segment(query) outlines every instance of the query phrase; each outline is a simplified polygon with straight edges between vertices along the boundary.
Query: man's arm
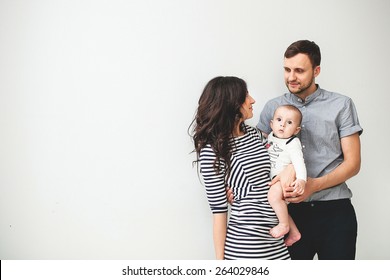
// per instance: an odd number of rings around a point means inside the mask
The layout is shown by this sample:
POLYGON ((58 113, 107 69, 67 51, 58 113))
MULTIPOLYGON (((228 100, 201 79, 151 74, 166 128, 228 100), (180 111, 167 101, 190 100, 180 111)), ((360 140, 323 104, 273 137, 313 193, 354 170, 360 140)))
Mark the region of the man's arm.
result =
POLYGON ((359 134, 355 132, 355 134, 345 137, 341 138, 341 145, 344 157, 344 161, 335 169, 329 173, 321 177, 317 178, 308 178, 304 194, 298 197, 288 197, 286 201, 295 203, 303 201, 314 193, 337 185, 341 183, 346 181, 357 174, 360 170, 361 162, 361 148, 359 134))

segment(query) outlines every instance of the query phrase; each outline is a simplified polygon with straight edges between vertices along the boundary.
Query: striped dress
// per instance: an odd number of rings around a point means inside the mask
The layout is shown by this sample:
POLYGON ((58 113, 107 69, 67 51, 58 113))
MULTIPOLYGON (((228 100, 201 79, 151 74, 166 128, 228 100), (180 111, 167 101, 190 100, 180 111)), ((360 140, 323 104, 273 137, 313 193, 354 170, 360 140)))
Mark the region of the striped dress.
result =
MULTIPOLYGON (((262 138, 256 129, 246 124, 246 132, 244 136, 236 137, 231 140, 234 144, 231 160, 231 174, 226 180, 226 184, 233 190, 234 200, 230 213, 225 244, 225 259, 245 259, 249 258, 262 259, 291 259, 282 238, 276 239, 269 234, 269 230, 278 223, 276 215, 268 202, 267 195, 269 188, 268 184, 270 180, 270 161, 268 153, 264 147, 262 138)), ((217 173, 214 169, 214 163, 216 156, 209 144, 200 152, 200 170, 205 186, 208 200, 212 213, 224 213, 228 211, 228 205, 225 188, 224 172, 217 173)))

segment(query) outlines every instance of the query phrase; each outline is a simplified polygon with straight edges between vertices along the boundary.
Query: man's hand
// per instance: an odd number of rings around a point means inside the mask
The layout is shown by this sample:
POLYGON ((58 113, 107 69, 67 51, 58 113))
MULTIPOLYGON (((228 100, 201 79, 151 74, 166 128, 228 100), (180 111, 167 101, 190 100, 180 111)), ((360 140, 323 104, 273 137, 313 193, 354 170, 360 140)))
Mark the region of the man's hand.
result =
POLYGON ((320 183, 319 178, 307 178, 306 187, 305 185, 304 192, 300 195, 299 195, 294 192, 290 192, 288 197, 286 197, 286 201, 292 203, 297 203, 301 202, 305 200, 312 195, 315 191, 315 187, 320 183))
POLYGON ((306 181, 301 179, 297 179, 293 182, 292 186, 294 187, 296 194, 301 195, 303 194, 305 189, 306 181))

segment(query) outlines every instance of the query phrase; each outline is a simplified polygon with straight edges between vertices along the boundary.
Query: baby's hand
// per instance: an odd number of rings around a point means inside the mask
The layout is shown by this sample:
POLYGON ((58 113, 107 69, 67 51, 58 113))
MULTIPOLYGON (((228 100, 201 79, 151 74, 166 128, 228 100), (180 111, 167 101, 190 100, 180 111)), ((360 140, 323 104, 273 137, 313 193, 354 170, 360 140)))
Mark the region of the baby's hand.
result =
POLYGON ((292 185, 294 188, 294 192, 298 195, 302 195, 304 193, 305 189, 306 181, 301 179, 296 179, 292 184, 292 185))

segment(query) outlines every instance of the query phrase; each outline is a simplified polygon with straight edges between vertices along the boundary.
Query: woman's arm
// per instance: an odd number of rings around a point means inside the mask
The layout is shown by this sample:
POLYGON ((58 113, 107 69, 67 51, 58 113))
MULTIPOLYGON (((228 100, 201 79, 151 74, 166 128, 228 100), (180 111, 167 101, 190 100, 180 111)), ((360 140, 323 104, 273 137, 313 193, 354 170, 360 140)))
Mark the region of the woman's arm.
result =
POLYGON ((213 215, 213 233, 214 245, 216 257, 217 260, 223 260, 224 258, 224 249, 226 236, 227 226, 227 212, 223 213, 218 213, 213 215))
POLYGON ((228 205, 225 190, 225 172, 217 172, 214 167, 216 156, 210 146, 206 146, 201 152, 200 157, 200 170, 204 183, 208 200, 211 210, 213 213, 213 232, 214 246, 217 259, 224 259, 224 247, 227 229, 227 221, 228 205))

